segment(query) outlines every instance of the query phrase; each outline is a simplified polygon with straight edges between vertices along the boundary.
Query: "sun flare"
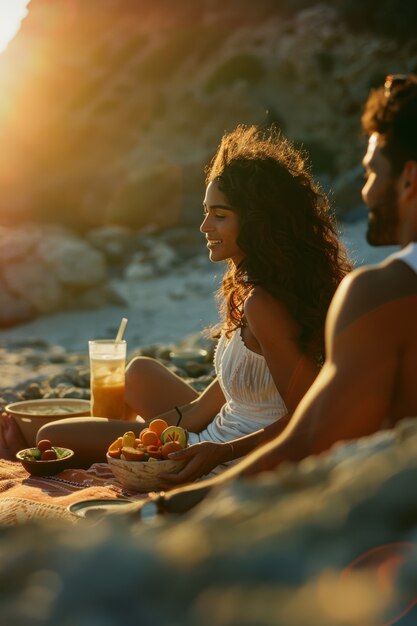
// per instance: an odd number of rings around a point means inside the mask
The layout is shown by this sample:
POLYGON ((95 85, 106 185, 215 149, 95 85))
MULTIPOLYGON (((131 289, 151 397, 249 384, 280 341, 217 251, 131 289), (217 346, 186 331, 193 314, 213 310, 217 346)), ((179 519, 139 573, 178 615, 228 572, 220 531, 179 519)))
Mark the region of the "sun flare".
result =
POLYGON ((9 43, 17 33, 20 27, 22 19, 26 16, 28 12, 27 6, 31 0, 0 0, 0 53, 3 52, 9 43))

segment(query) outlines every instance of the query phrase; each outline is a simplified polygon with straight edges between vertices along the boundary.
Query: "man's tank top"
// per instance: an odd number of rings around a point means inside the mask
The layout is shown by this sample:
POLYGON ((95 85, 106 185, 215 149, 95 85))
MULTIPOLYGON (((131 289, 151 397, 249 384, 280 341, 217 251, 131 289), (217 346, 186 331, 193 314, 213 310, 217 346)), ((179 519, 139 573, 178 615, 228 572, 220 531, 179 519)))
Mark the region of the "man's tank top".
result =
POLYGON ((386 260, 401 260, 417 273, 417 242, 411 242, 405 247, 399 251, 392 254, 386 260))

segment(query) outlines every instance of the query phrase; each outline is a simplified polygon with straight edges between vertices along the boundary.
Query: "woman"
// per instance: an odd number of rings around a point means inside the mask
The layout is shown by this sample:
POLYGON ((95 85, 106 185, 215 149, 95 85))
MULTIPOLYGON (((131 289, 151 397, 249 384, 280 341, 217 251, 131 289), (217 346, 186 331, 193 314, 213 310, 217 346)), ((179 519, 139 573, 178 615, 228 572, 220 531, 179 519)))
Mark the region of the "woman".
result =
POLYGON ((132 428, 131 422, 138 416, 144 420, 138 430, 155 417, 163 417, 170 425, 179 423, 189 431, 190 447, 172 456, 190 459, 185 468, 176 476, 166 476, 168 483, 192 480, 245 454, 261 443, 278 434, 287 424, 293 411, 316 377, 324 356, 324 324, 328 306, 341 279, 351 268, 344 249, 336 235, 327 200, 314 183, 299 152, 277 132, 262 133, 255 127, 240 127, 224 136, 213 160, 207 171, 203 221, 200 230, 205 235, 210 259, 214 262, 226 261, 227 267, 219 293, 221 320, 217 333, 219 339, 215 355, 217 377, 201 395, 157 361, 144 357, 133 359, 126 371, 126 421, 98 423, 93 420, 64 420, 40 429, 38 438, 46 438, 79 449, 81 426, 84 430, 83 439, 91 443, 85 459, 96 460, 113 438, 132 428))

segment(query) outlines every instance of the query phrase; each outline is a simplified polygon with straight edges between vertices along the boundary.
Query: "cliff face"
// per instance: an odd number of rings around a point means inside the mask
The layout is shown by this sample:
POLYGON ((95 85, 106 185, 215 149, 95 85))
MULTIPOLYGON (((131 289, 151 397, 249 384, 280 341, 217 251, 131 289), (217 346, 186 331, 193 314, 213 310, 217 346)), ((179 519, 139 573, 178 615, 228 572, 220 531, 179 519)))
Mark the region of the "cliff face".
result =
POLYGON ((220 3, 216 0, 187 1, 103 0, 32 0, 21 30, 0 59, 0 138, 2 149, 0 164, 0 222, 8 224, 29 219, 59 221, 85 228, 114 221, 137 228, 152 222, 165 227, 181 220, 194 221, 199 218, 205 167, 225 130, 242 123, 277 122, 289 137, 304 144, 312 156, 313 172, 331 183, 359 162, 361 151, 359 126, 360 108, 371 84, 380 84, 387 71, 408 71, 417 65, 417 54, 410 46, 347 31, 335 9, 321 4, 292 15, 281 15, 272 1, 220 3))

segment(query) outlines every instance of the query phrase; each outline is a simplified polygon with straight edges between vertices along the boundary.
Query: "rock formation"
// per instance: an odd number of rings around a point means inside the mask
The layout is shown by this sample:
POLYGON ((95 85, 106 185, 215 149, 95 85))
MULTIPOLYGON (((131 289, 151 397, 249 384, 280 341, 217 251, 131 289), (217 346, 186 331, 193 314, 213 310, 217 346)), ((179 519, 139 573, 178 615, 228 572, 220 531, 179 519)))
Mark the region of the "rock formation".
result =
MULTIPOLYGON (((331 6, 298 1, 291 12, 287 1, 280 8, 269 0, 233 2, 178 0, 174 5, 164 0, 67 0, 33 0, 19 34, 0 57, 1 125, 2 159, 0 163, 0 223, 33 220, 59 221, 82 228, 114 223, 139 228, 151 223, 163 228, 183 220, 195 222, 203 186, 203 167, 211 157, 224 130, 242 123, 277 123, 289 137, 302 144, 312 157, 314 173, 328 186, 357 164, 361 153, 359 129, 360 107, 370 86, 381 83, 387 71, 409 71, 417 66, 417 52, 413 43, 350 30, 338 12, 340 1, 331 6)), ((336 208, 347 209, 343 194, 335 196, 336 208)))

